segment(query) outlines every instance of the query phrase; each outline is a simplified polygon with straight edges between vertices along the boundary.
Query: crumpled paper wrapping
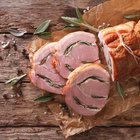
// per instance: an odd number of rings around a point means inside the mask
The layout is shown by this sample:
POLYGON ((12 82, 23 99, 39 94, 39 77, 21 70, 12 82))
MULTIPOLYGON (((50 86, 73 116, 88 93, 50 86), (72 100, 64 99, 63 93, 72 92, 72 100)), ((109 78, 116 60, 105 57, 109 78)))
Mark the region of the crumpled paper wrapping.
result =
POLYGON ((140 14, 140 0, 109 0, 111 1, 107 1, 93 8, 84 14, 84 20, 91 25, 95 25, 97 27, 103 23, 106 23, 111 25, 112 26, 122 23, 127 22, 128 20, 124 18, 124 16, 134 14, 140 14))
MULTIPOLYGON (((105 121, 110 119, 120 114, 125 111, 129 110, 132 107, 140 103, 140 94, 139 83, 135 79, 131 79, 123 83, 121 83, 123 86, 127 95, 124 100, 119 96, 117 92, 113 83, 112 84, 110 94, 108 101, 108 102, 105 106, 99 113, 94 116, 88 117, 81 116, 69 109, 67 109, 61 105, 63 103, 53 102, 49 103, 48 106, 54 115, 56 120, 58 121, 59 125, 62 130, 62 132, 66 138, 75 134, 81 133, 94 127, 104 123, 105 121)), ((104 3, 93 8, 89 11, 84 14, 83 16, 84 18, 89 24, 97 26, 101 25, 104 22, 108 24, 115 25, 128 21, 123 17, 124 15, 135 14, 140 13, 140 1, 138 0, 112 0, 104 3)), ((72 31, 67 31, 61 30, 63 31, 57 31, 52 33, 53 37, 47 41, 42 39, 36 39, 31 42, 28 48, 31 63, 32 61, 32 57, 35 52, 46 43, 57 41, 67 34, 72 31)))

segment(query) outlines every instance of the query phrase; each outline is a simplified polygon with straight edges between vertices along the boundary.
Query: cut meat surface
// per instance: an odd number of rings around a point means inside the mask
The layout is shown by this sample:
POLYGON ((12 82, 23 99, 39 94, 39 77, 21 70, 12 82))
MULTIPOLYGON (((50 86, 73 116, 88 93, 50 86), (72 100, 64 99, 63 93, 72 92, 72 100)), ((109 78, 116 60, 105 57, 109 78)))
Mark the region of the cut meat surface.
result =
POLYGON ((76 112, 82 115, 86 116, 90 116, 94 115, 100 111, 104 107, 107 102, 108 97, 110 89, 110 77, 108 73, 101 65, 97 64, 85 64, 77 68, 69 75, 68 80, 65 87, 64 88, 64 92, 66 104, 70 107, 76 112))
POLYGON ((56 71, 53 65, 55 51, 55 47, 57 43, 55 42, 56 43, 51 43, 46 45, 42 47, 34 54, 33 58, 33 62, 32 69, 29 74, 30 79, 33 84, 39 88, 50 92, 58 94, 62 94, 62 88, 65 86, 66 80, 59 75, 56 71))
POLYGON ((96 40, 94 35, 93 34, 81 31, 76 31, 78 32, 74 32, 67 35, 60 40, 56 46, 57 51, 56 56, 57 61, 56 64, 56 68, 58 72, 59 72, 62 77, 67 78, 72 71, 79 66, 86 63, 90 63, 97 62, 99 61, 99 57, 98 54, 99 54, 97 45, 96 44, 96 40))
POLYGON ((100 31, 98 35, 99 38, 101 43, 103 44, 103 49, 106 60, 112 77, 112 80, 115 81, 115 80, 122 81, 129 79, 129 77, 133 77, 137 79, 140 79, 140 20, 137 24, 133 21, 131 21, 124 24, 122 24, 112 27, 107 28, 100 31))

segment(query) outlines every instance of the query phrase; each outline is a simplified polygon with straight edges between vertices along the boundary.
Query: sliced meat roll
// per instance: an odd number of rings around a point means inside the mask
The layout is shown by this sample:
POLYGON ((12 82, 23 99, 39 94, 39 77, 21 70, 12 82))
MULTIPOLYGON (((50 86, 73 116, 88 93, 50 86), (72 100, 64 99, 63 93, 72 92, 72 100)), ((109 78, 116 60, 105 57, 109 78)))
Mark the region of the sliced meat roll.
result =
POLYGON ((64 91, 66 104, 76 112, 79 114, 86 116, 90 116, 94 115, 100 111, 105 105, 107 103, 107 99, 109 94, 110 86, 110 77, 108 73, 103 67, 98 64, 85 64, 77 68, 69 75, 68 80, 65 87, 64 86, 64 91))
POLYGON ((95 62, 99 60, 98 52, 98 48, 96 44, 96 40, 94 35, 93 34, 81 31, 77 31, 77 32, 70 33, 61 39, 56 46, 57 50, 56 57, 57 60, 56 65, 57 72, 58 71, 62 77, 67 78, 70 73, 76 68, 81 65, 85 63, 91 63, 95 62))
POLYGON ((103 49, 106 60, 112 77, 113 81, 116 80, 121 81, 126 80, 130 77, 140 78, 140 35, 139 37, 140 31, 140 21, 136 26, 136 23, 132 21, 131 21, 124 24, 122 24, 112 27, 107 28, 100 31, 98 36, 99 36, 100 41, 103 45, 103 49))
POLYGON ((62 94, 62 89, 64 86, 66 82, 66 80, 59 75, 56 71, 53 65, 55 51, 55 47, 57 43, 51 43, 42 47, 34 54, 33 59, 33 63, 32 70, 30 72, 29 76, 32 83, 36 86, 44 90, 54 93, 58 94, 62 94))

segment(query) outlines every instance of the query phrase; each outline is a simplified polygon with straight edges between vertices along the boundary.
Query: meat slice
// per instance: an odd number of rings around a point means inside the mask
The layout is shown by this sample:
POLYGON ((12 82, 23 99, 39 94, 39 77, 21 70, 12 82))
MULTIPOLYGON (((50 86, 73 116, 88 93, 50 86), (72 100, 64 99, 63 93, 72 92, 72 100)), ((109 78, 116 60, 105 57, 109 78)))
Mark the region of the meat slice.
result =
POLYGON ((66 81, 66 80, 59 75, 56 71, 53 65, 55 51, 55 47, 57 43, 55 42, 46 45, 42 47, 34 54, 33 59, 33 64, 32 69, 29 74, 30 79, 33 84, 39 88, 50 92, 58 94, 62 94, 62 90, 65 85, 66 81))
POLYGON ((94 115, 100 111, 105 105, 107 102, 108 97, 110 89, 110 77, 108 73, 101 65, 97 64, 85 64, 77 68, 69 75, 68 80, 65 87, 64 86, 64 91, 66 104, 76 112, 79 114, 86 116, 90 116, 94 115))
POLYGON ((78 31, 76 32, 70 33, 61 39, 56 46, 57 50, 56 57, 57 60, 56 65, 57 72, 58 71, 62 77, 67 78, 70 73, 76 68, 81 65, 87 63, 91 63, 95 62, 99 60, 98 52, 98 48, 96 44, 96 40, 94 35, 93 34, 82 31, 78 31))
POLYGON ((112 80, 115 81, 115 80, 122 81, 129 79, 129 77, 133 77, 137 79, 140 79, 140 22, 137 23, 137 24, 133 21, 131 21, 124 24, 122 24, 112 27, 107 28, 100 31, 98 35, 99 38, 101 43, 103 44, 103 49, 106 60, 112 77, 112 80))

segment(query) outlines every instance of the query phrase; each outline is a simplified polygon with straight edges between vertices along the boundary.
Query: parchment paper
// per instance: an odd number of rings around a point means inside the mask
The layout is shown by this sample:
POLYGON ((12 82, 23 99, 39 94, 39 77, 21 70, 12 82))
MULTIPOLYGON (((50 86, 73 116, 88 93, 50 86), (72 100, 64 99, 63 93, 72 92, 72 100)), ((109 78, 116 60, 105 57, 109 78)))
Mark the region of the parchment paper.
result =
MULTIPOLYGON (((83 132, 103 123, 104 122, 118 115, 136 105, 140 103, 140 94, 139 83, 135 79, 131 79, 123 83, 121 83, 123 86, 127 95, 124 101, 118 94, 113 83, 112 84, 110 95, 107 103, 103 110, 99 112, 99 113, 92 117, 84 117, 77 114, 71 110, 68 111, 62 107, 60 103, 56 102, 52 102, 48 105, 50 109, 59 123, 60 128, 61 128, 63 133, 66 138, 75 134, 77 134, 83 132)), ((103 22, 108 23, 112 25, 116 25, 127 21, 123 16, 125 15, 134 14, 140 13, 140 0, 112 0, 104 3, 95 7, 89 11, 84 14, 84 18, 89 24, 94 25, 97 27, 103 23, 103 22)), ((32 57, 35 51, 39 48, 46 43, 52 42, 58 40, 71 31, 59 31, 51 33, 53 34, 53 38, 52 38, 47 41, 40 39, 36 39, 32 41, 28 48, 28 50, 30 55, 30 59, 32 62, 32 57)))

